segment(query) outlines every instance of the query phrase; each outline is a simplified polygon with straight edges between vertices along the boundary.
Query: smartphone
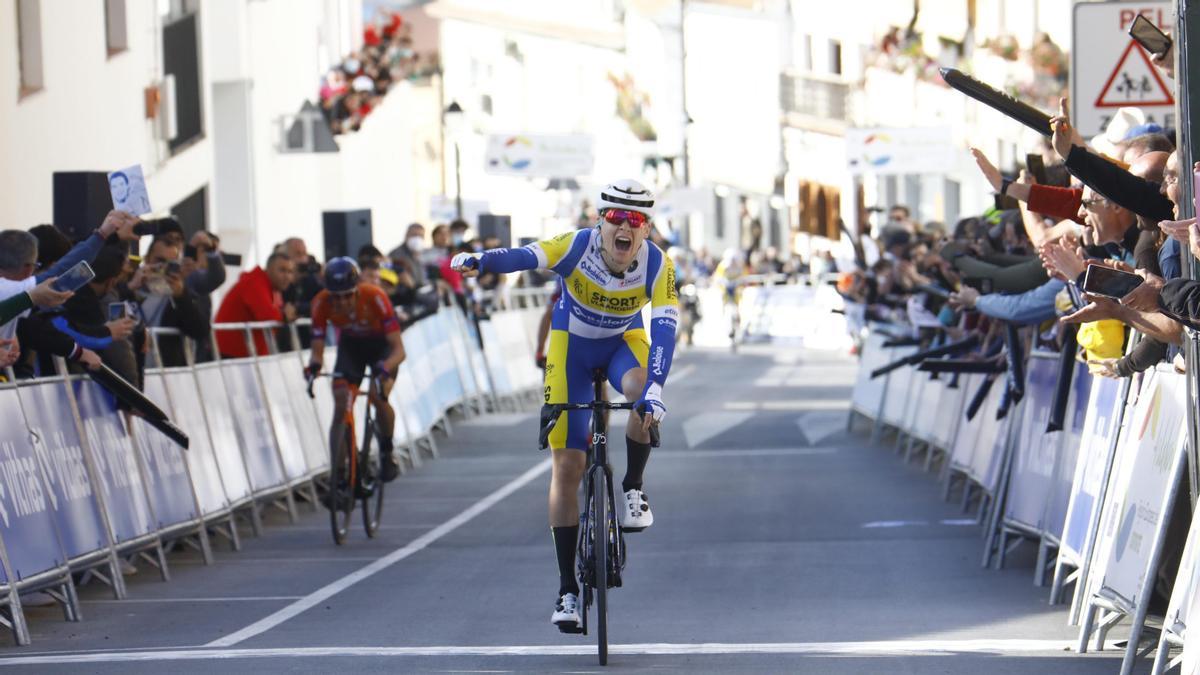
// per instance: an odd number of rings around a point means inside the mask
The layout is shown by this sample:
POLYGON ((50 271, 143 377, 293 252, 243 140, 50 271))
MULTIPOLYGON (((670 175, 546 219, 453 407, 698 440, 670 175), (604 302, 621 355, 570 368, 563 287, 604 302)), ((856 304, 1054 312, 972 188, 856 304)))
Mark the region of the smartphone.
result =
POLYGON ((198 259, 198 251, 196 247, 189 244, 184 246, 184 257, 194 259, 198 259))
POLYGON ((172 260, 167 262, 165 268, 165 272, 168 274, 179 274, 181 271, 181 263, 177 261, 172 260))
POLYGON ((143 220, 135 224, 133 228, 133 233, 138 236, 148 236, 157 235, 160 229, 159 224, 156 220, 147 221, 143 220))
POLYGON ((1129 35, 1152 55, 1163 55, 1171 48, 1172 40, 1143 15, 1139 14, 1132 23, 1129 29, 1129 35))
POLYGON ((125 302, 113 302, 108 305, 108 321, 114 321, 125 318, 128 314, 128 308, 125 302))
POLYGON ((1006 195, 1001 195, 997 193, 993 195, 994 199, 994 208, 999 211, 1004 211, 1018 209, 1019 207, 1019 201, 1013 197, 1006 195))
POLYGON ((1040 185, 1047 185, 1049 182, 1047 178, 1044 160, 1041 154, 1037 153, 1030 153, 1026 155, 1026 167, 1028 171, 1040 185))
POLYGON ((94 278, 95 274, 89 264, 85 261, 81 261, 58 277, 52 285, 54 289, 61 292, 68 291, 72 292, 80 288, 94 278))
POLYGON ((221 255, 223 263, 228 266, 239 267, 242 265, 242 257, 240 254, 222 253, 221 255))
POLYGON ((1113 299, 1123 298, 1143 283, 1143 278, 1135 274, 1114 269, 1101 265, 1089 265, 1086 271, 1083 286, 1084 292, 1113 299))

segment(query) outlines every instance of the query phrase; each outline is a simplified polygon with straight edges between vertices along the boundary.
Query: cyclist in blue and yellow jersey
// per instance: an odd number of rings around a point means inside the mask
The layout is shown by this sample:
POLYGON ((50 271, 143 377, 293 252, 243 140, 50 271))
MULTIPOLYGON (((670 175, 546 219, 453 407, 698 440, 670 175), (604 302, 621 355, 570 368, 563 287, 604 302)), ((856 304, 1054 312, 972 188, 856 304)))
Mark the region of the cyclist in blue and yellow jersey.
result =
MULTIPOLYGON (((646 414, 630 413, 626 434, 628 468, 622 483, 625 499, 619 511, 624 531, 641 531, 654 521, 641 482, 650 451, 649 428, 665 416, 662 392, 673 355, 678 309, 674 268, 669 258, 647 238, 654 207, 654 195, 634 180, 620 180, 601 189, 598 207, 601 218, 595 227, 570 232, 520 248, 488 250, 480 255, 458 254, 451 265, 465 274, 547 269, 560 275, 561 294, 554 308, 545 374, 545 403, 587 403, 592 400, 592 371, 604 368, 610 383, 646 414), (652 306, 649 341, 640 311, 648 302, 652 306)), ((565 411, 550 435, 553 463, 549 500, 549 516, 560 574, 559 597, 551 621, 566 633, 580 630, 575 562, 579 512, 577 492, 586 464, 589 411, 565 411)))

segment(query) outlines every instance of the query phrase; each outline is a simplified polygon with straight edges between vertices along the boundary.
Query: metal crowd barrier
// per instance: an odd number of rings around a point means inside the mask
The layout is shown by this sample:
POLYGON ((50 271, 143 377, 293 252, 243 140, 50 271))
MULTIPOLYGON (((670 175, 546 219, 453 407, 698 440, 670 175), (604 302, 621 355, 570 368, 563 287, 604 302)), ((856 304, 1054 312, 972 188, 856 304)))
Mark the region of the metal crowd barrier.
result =
POLYGON ((1161 635, 1153 646, 1139 651, 1158 568, 1162 559, 1170 513, 1185 470, 1187 392, 1185 378, 1165 365, 1123 381, 1094 377, 1080 364, 1073 374, 1062 430, 1048 431, 1048 419, 1057 387, 1059 353, 1034 352, 1027 358, 1024 396, 999 420, 996 413, 1003 391, 1005 374, 942 374, 935 378, 909 365, 872 379, 871 372, 912 353, 914 346, 884 346, 893 339, 907 335, 907 328, 872 325, 865 340, 848 423, 850 430, 859 418, 871 422, 873 440, 894 434, 895 447, 926 454, 926 469, 939 465, 946 499, 960 486, 964 512, 977 502, 976 516, 986 540, 982 565, 999 567, 1022 540, 1039 544, 1034 583, 1042 587, 1051 573, 1050 604, 1062 602, 1067 586, 1074 588, 1067 621, 1080 627, 1078 650, 1104 649, 1109 632, 1124 620, 1130 625, 1122 672, 1130 672, 1138 658, 1157 648, 1153 671, 1200 662, 1200 630, 1186 631, 1189 610, 1200 605, 1200 524, 1193 520, 1161 635), (1183 646, 1183 654, 1172 659, 1171 648, 1183 646), (973 403, 981 403, 971 418, 966 416, 973 403), (986 392, 981 389, 990 377, 996 381, 986 392))
MULTIPOLYGON (((120 411, 113 396, 85 375, 70 375, 60 360, 57 376, 16 381, 11 370, 0 388, 0 624, 11 628, 18 646, 31 643, 20 594, 44 590, 60 604, 67 621, 82 620, 76 587, 94 580, 110 585, 116 599, 127 597, 121 566, 136 559, 154 565, 165 582, 170 578, 167 554, 177 546, 195 547, 206 565, 213 564, 210 536, 226 539, 233 551, 240 550, 239 524, 248 521, 253 534, 261 533, 263 508, 279 508, 294 522, 299 500, 318 510, 317 490, 329 470, 328 432, 333 408, 330 380, 319 380, 316 400, 308 398, 302 371, 309 354, 301 348, 297 327, 307 320, 288 325, 266 322, 213 325, 213 341, 220 331, 236 331, 244 337, 250 356, 195 363, 193 344, 184 339, 185 363, 163 367, 159 342, 163 337, 182 338, 177 330, 152 329, 143 390, 189 437, 191 448, 185 451, 136 416, 120 411), (266 336, 267 353, 257 353, 254 335, 266 336), (290 351, 277 350, 277 333, 284 333, 290 351)), ((407 327, 402 335, 407 354, 389 400, 397 411, 394 443, 405 470, 437 455, 434 430, 450 434, 450 411, 469 416, 540 400, 541 380, 534 360, 536 327, 542 310, 532 304, 526 309, 501 309, 482 321, 467 316, 451 305, 407 327)))

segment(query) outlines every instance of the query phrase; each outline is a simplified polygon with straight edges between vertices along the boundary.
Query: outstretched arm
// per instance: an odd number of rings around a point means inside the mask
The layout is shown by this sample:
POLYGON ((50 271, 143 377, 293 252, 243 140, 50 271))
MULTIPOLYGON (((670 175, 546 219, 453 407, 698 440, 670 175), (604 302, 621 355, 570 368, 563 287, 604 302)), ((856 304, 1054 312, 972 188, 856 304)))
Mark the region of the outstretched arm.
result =
POLYGON ((665 407, 662 403, 662 390, 671 366, 676 339, 676 329, 679 316, 677 293, 675 287, 675 269, 669 258, 663 255, 663 263, 652 289, 651 302, 652 309, 650 331, 651 342, 647 370, 646 382, 642 397, 651 414, 643 415, 643 427, 648 429, 651 421, 660 421, 665 414, 665 407))

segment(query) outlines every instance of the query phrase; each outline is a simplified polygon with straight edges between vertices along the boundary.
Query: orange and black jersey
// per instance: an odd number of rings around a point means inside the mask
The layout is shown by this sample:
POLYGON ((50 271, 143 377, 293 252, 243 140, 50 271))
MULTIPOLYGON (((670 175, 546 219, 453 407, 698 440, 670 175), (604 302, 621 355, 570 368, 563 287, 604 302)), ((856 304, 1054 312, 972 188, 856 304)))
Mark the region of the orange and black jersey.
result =
POLYGON ((383 290, 375 286, 367 284, 359 284, 356 289, 355 297, 351 310, 339 312, 334 310, 332 297, 328 290, 323 290, 316 295, 312 302, 312 338, 325 340, 327 324, 331 324, 340 330, 342 335, 358 337, 382 337, 394 332, 400 331, 400 325, 391 301, 383 290))

